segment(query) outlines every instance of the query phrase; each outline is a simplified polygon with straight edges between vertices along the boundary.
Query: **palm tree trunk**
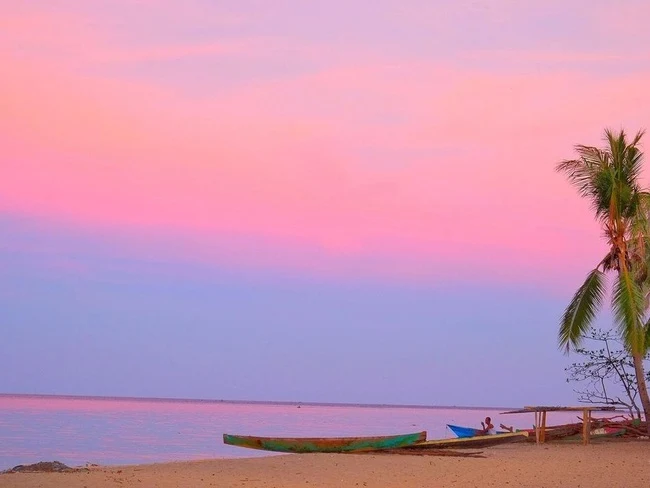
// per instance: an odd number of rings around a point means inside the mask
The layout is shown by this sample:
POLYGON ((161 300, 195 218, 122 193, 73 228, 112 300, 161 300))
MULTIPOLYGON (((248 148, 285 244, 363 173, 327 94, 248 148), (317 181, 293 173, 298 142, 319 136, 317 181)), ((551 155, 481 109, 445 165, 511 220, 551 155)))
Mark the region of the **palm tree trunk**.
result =
POLYGON ((643 362, 644 354, 636 353, 632 353, 639 396, 643 407, 646 426, 646 430, 650 435, 650 399, 645 378, 645 374, 643 362))

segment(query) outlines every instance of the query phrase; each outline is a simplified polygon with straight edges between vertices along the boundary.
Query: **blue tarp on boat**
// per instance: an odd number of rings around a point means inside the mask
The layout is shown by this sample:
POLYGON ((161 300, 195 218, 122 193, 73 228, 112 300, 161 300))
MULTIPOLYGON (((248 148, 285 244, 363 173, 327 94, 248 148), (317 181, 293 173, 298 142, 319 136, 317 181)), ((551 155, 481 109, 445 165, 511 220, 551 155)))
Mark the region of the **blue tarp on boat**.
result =
MULTIPOLYGON (((456 436, 460 438, 468 437, 472 437, 477 436, 481 429, 474 429, 476 428, 458 426, 449 424, 446 425, 456 436)), ((507 431, 496 431, 496 434, 501 434, 508 433, 507 431)))
POLYGON ((474 437, 480 431, 478 429, 447 424, 447 426, 456 436, 460 438, 469 437, 474 437))

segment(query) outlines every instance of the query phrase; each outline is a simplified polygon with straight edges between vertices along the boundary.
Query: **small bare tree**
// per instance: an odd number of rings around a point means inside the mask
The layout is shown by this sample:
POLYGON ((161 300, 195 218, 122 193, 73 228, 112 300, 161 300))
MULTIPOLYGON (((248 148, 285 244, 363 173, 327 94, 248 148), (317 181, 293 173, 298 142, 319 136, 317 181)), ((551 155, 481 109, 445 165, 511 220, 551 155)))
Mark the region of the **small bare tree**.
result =
MULTIPOLYGON (((606 404, 626 408, 632 418, 641 418, 641 409, 637 403, 638 393, 633 359, 623 346, 616 332, 611 330, 605 331, 599 329, 591 328, 584 338, 597 345, 593 350, 585 347, 578 348, 574 351, 584 357, 584 361, 574 363, 565 369, 568 375, 567 382, 578 382, 585 385, 583 389, 574 389, 578 396, 578 400, 583 403, 606 404)), ((650 381, 650 373, 645 380, 650 381)))

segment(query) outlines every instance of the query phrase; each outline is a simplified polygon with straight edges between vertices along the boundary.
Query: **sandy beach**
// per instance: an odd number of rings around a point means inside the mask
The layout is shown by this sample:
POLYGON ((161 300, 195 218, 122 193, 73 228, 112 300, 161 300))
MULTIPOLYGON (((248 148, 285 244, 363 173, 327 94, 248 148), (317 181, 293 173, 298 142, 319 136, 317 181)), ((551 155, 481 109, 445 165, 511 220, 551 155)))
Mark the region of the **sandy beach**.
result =
POLYGON ((570 487, 611 488, 617 486, 629 488, 650 486, 650 441, 614 442, 584 446, 576 444, 566 445, 506 445, 483 450, 484 458, 468 458, 390 455, 337 455, 325 454, 285 455, 244 459, 226 459, 116 467, 94 467, 88 470, 70 473, 21 473, 0 475, 0 487, 84 488, 97 487, 141 487, 145 486, 168 487, 288 487, 448 487, 570 487))

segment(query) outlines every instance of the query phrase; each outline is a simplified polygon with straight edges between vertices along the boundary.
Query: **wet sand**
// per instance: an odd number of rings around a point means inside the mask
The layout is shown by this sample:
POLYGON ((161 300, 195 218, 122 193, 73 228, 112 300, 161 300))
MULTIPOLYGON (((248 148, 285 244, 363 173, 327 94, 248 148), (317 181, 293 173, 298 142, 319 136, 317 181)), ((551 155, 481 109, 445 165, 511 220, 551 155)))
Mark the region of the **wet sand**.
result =
POLYGON ((262 487, 266 488, 325 487, 560 487, 609 488, 615 487, 638 488, 650 486, 650 441, 632 440, 583 446, 579 444, 549 444, 538 446, 531 444, 511 444, 484 449, 482 459, 446 457, 391 455, 344 455, 322 454, 284 455, 243 459, 226 459, 116 467, 96 467, 72 473, 21 473, 0 475, 0 487, 82 488, 123 487, 262 487))

